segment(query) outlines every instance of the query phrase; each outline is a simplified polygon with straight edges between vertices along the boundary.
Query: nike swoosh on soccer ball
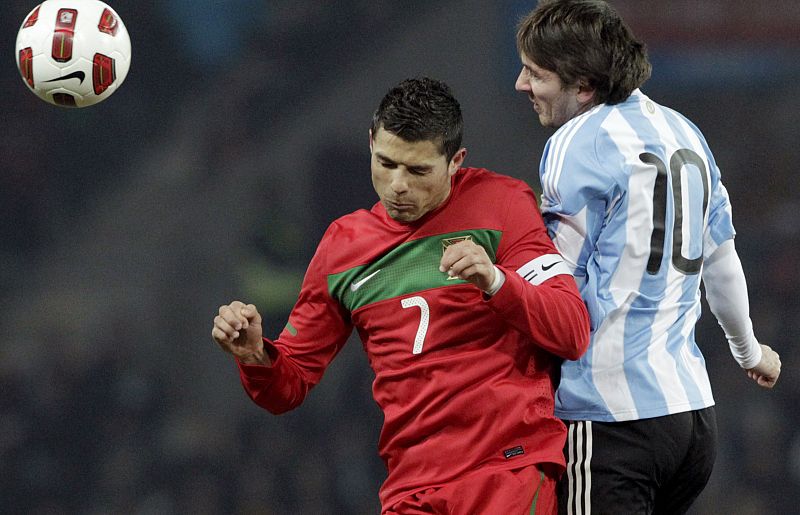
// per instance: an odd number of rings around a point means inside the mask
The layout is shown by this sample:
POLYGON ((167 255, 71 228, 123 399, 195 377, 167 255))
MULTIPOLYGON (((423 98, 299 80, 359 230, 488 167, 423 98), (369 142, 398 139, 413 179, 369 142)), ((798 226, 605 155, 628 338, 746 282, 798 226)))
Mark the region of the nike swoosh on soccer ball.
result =
POLYGON ((71 79, 79 79, 81 85, 85 78, 85 73, 82 71, 77 71, 67 75, 42 82, 53 82, 71 79))

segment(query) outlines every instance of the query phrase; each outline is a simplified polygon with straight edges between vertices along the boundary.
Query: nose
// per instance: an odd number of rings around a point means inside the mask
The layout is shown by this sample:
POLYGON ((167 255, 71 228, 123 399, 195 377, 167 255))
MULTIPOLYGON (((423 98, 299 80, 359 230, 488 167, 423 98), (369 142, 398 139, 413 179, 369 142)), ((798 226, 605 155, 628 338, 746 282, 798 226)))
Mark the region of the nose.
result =
POLYGON ((400 195, 408 191, 408 182, 406 174, 404 171, 398 168, 399 169, 395 170, 391 177, 390 186, 392 190, 396 195, 400 195))
POLYGON ((531 89, 526 76, 525 70, 526 69, 522 68, 516 80, 515 85, 515 90, 522 92, 527 92, 531 89))

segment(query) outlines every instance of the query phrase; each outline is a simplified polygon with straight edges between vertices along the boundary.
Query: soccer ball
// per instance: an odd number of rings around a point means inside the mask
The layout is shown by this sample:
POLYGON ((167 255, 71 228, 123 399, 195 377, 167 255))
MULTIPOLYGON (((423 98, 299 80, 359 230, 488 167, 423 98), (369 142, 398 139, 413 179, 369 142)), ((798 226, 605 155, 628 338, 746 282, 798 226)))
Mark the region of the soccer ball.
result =
POLYGON ((99 0, 46 0, 31 11, 22 24, 17 36, 16 44, 17 64, 23 80, 31 91, 46 102, 63 107, 86 107, 97 103, 109 97, 122 84, 129 70, 131 57, 131 47, 129 35, 121 19, 113 9, 99 0))

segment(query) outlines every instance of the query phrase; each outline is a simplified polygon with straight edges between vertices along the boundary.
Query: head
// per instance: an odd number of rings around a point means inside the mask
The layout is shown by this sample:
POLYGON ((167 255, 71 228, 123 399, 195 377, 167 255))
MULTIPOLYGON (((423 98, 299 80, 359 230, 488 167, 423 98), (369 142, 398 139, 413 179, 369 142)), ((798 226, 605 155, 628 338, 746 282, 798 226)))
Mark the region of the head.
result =
POLYGON ((608 3, 602 0, 542 0, 536 9, 523 18, 518 27, 516 38, 517 47, 523 66, 515 86, 518 91, 526 92, 533 103, 542 124, 546 126, 559 127, 575 116, 598 104, 616 104, 625 100, 650 77, 651 69, 644 44, 637 40, 627 25, 608 3))
POLYGON ((427 78, 405 80, 388 92, 373 115, 370 140, 372 182, 382 204, 393 219, 403 222, 413 222, 439 206, 448 198, 451 188, 451 179, 463 162, 466 152, 461 146, 463 122, 460 106, 445 83, 427 78))

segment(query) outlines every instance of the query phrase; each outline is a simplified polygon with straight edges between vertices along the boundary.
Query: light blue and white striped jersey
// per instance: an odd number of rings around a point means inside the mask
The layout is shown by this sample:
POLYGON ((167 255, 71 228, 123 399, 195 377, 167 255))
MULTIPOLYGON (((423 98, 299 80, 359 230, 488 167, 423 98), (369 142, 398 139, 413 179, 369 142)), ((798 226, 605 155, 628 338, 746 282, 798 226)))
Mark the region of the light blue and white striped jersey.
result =
POLYGON ((703 356, 694 341, 694 327, 701 314, 700 289, 702 262, 724 241, 734 237, 729 199, 717 166, 702 134, 689 120, 673 110, 660 106, 636 89, 629 99, 619 105, 599 105, 567 122, 548 140, 540 167, 543 215, 556 246, 572 268, 591 318, 592 331, 589 349, 579 361, 565 361, 556 398, 556 416, 572 420, 618 421, 647 418, 709 407, 714 402, 703 356))

